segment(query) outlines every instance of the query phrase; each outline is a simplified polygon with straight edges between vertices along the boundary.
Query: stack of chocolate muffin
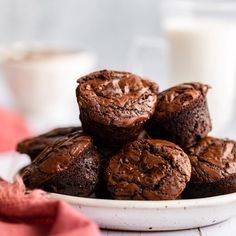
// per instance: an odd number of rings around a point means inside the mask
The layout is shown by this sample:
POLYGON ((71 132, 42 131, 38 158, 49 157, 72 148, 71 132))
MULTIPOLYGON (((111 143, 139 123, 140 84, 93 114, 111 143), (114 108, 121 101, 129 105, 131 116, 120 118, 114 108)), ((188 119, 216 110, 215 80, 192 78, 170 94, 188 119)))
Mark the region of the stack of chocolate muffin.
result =
POLYGON ((94 195, 105 198, 143 200, 168 200, 184 198, 194 198, 214 196, 221 194, 236 192, 236 141, 219 139, 207 136, 212 128, 206 97, 209 87, 210 86, 198 83, 183 83, 160 93, 157 84, 130 73, 104 70, 92 73, 79 79, 76 93, 80 111, 80 119, 83 127, 74 127, 60 128, 30 139, 25 140, 18 144, 17 151, 30 155, 32 163, 22 171, 23 180, 28 188, 40 188, 47 191, 76 196, 88 197, 94 195))

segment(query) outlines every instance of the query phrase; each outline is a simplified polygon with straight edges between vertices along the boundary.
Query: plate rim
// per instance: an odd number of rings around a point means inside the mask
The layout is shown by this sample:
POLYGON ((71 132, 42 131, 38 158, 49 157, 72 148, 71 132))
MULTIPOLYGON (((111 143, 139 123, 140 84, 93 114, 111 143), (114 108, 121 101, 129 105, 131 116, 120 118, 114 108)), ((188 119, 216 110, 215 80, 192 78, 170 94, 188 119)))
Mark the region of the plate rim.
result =
POLYGON ((192 199, 168 200, 159 200, 155 201, 143 200, 125 200, 103 199, 89 198, 72 196, 68 195, 61 194, 55 193, 48 193, 53 198, 63 200, 68 203, 75 205, 79 205, 89 207, 103 208, 107 208, 124 209, 124 208, 131 209, 160 209, 166 209, 170 208, 172 209, 191 208, 206 207, 215 206, 219 206, 231 203, 236 201, 236 192, 234 193, 226 194, 212 197, 192 199))

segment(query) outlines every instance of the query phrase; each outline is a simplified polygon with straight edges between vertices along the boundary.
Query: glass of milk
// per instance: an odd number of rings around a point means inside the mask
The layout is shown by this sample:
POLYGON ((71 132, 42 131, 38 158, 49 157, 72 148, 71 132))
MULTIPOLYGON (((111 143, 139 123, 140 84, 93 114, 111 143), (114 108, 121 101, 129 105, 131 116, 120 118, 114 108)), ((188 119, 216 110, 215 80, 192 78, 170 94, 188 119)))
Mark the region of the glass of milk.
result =
POLYGON ((163 27, 166 38, 169 44, 170 62, 169 78, 170 85, 186 82, 197 81, 208 84, 213 88, 209 91, 208 102, 213 124, 213 129, 217 133, 223 130, 230 122, 235 114, 236 72, 236 2, 228 0, 213 1, 207 0, 162 0, 161 7, 163 15, 163 27))

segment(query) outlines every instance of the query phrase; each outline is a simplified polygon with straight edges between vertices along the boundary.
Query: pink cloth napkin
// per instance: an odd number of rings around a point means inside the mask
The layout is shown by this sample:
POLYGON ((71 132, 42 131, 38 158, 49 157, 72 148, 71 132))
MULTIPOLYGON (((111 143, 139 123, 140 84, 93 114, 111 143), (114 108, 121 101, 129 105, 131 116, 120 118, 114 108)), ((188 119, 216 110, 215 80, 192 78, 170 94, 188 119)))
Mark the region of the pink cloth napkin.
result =
POLYGON ((23 139, 30 136, 30 133, 23 118, 19 115, 13 112, 6 111, 0 108, 0 152, 14 150, 18 142, 23 139))
POLYGON ((49 199, 48 195, 44 192, 40 190, 26 191, 25 187, 21 178, 17 177, 16 181, 12 184, 8 183, 1 179, 0 182, 0 235, 3 236, 44 236, 87 236, 99 236, 100 232, 96 224, 89 220, 62 201, 49 199))

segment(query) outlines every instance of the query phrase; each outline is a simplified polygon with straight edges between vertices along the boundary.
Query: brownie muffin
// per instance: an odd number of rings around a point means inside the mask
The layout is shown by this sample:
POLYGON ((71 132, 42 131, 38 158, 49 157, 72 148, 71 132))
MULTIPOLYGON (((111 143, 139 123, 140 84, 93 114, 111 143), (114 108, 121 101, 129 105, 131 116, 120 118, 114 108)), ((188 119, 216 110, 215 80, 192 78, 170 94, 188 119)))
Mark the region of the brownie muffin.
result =
POLYGON ((143 139, 141 140, 137 140, 124 146, 116 155, 112 156, 107 165, 104 175, 107 187, 114 199, 139 200, 170 200, 179 198, 187 183, 190 179, 191 171, 191 165, 188 157, 181 148, 174 144, 167 141, 152 139, 143 139))
POLYGON ((93 193, 98 182, 98 178, 100 171, 101 159, 97 149, 93 146, 92 138, 81 131, 78 131, 73 133, 70 137, 65 138, 56 142, 50 146, 46 147, 32 163, 24 170, 23 179, 26 186, 31 189, 36 188, 40 188, 50 192, 54 192, 63 194, 86 197, 93 193))
POLYGON ((147 124, 147 129, 150 135, 154 138, 158 138, 168 140, 177 144, 184 149, 192 146, 197 143, 200 139, 206 137, 209 132, 210 132, 212 127, 206 99, 206 95, 209 87, 210 86, 199 83, 185 83, 169 89, 158 94, 157 101, 157 105, 155 113, 147 124))
POLYGON ((81 130, 81 127, 63 127, 65 128, 60 128, 54 129, 48 132, 38 136, 31 138, 26 139, 21 142, 17 145, 17 150, 18 152, 26 154, 30 156, 31 160, 34 160, 44 149, 46 147, 51 145, 56 141, 66 137, 67 136, 78 130, 81 130))
POLYGON ((192 168, 192 174, 190 182, 187 185, 187 187, 183 195, 184 198, 196 198, 207 197, 236 192, 236 143, 235 141, 219 139, 211 137, 208 137, 203 139, 195 146, 189 149, 187 153, 188 153, 191 162, 192 168))
POLYGON ((78 80, 79 84, 76 91, 78 104, 80 109, 80 117, 83 129, 94 137, 96 144, 104 146, 118 146, 136 139, 143 127, 145 123, 155 111, 158 88, 157 84, 143 79, 137 75, 125 72, 103 70, 101 71, 95 72, 83 77, 78 80))

